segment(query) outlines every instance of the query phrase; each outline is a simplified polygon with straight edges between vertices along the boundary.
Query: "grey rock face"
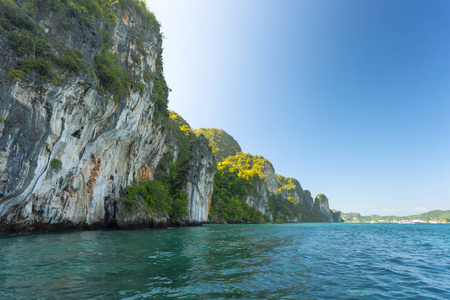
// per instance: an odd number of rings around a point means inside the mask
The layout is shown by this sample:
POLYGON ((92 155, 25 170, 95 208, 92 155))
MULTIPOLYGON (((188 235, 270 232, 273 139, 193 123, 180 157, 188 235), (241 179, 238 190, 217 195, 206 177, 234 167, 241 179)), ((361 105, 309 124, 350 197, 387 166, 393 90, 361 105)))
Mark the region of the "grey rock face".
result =
POLYGON ((304 190, 303 193, 303 198, 305 203, 308 208, 312 208, 313 206, 314 201, 312 197, 311 192, 308 190, 304 190))
POLYGON ((315 199, 315 202, 318 203, 320 210, 325 216, 327 216, 329 222, 333 222, 333 214, 330 208, 329 207, 329 203, 328 199, 325 195, 321 194, 318 194, 315 199))
POLYGON ((268 202, 268 196, 269 196, 267 187, 265 181, 257 180, 259 181, 253 182, 254 186, 253 190, 251 194, 246 196, 246 202, 249 206, 253 207, 257 210, 264 214, 268 213, 267 212, 268 202))
POLYGON ((274 194, 278 193, 278 185, 276 180, 275 171, 273 165, 269 161, 265 161, 264 166, 263 173, 265 176, 263 180, 257 180, 253 182, 254 186, 252 193, 246 196, 246 203, 254 208, 264 214, 268 214, 268 204, 269 194, 274 194))
POLYGON ((285 188, 279 187, 281 191, 280 192, 281 196, 285 199, 288 199, 290 196, 296 204, 299 204, 304 201, 303 190, 300 183, 294 178, 286 178, 293 181, 292 182, 292 183, 295 187, 295 189, 291 189, 288 192, 285 188))
POLYGON ((266 161, 264 163, 264 167, 263 174, 267 176, 264 179, 267 188, 270 193, 274 194, 278 193, 278 186, 276 178, 276 174, 273 166, 270 162, 266 161))
MULTIPOLYGON (((90 71, 79 75, 64 74, 60 83, 39 83, 30 76, 16 83, 6 77, 8 71, 17 68, 18 58, 7 44, 5 34, 0 38, 1 48, 0 64, 8 67, 0 72, 0 115, 4 120, 0 125, 0 223, 19 223, 23 224, 68 222, 90 224, 107 221, 117 215, 121 190, 136 180, 152 179, 161 157, 168 151, 167 129, 154 118, 155 103, 149 99, 154 85, 144 81, 144 71, 156 72, 156 63, 161 47, 158 30, 133 30, 142 24, 138 16, 123 10, 114 30, 112 51, 118 53, 124 68, 144 87, 143 91, 131 88, 129 96, 117 103, 102 96, 97 90, 97 78, 90 71), (136 52, 138 39, 148 54, 144 56, 136 52), (132 55, 140 55, 141 64, 133 63, 132 55), (59 161, 61 168, 51 167, 59 161)), ((59 39, 68 46, 81 49, 86 62, 92 66, 93 57, 101 51, 100 43, 102 23, 94 20, 90 23, 76 24, 74 31, 66 32, 53 25, 54 18, 49 14, 38 20, 49 37, 59 39)))
POLYGON ((305 199, 303 197, 303 190, 301 185, 299 181, 295 179, 294 178, 294 183, 298 189, 294 190, 293 196, 293 200, 298 204, 301 202, 305 203, 305 199))
POLYGON ((204 136, 200 135, 198 139, 192 144, 192 151, 191 156, 188 161, 188 166, 185 178, 185 182, 182 189, 187 193, 188 211, 187 223, 194 224, 207 221, 210 207, 213 190, 214 177, 215 173, 214 158, 213 154, 209 148, 208 142, 204 136))

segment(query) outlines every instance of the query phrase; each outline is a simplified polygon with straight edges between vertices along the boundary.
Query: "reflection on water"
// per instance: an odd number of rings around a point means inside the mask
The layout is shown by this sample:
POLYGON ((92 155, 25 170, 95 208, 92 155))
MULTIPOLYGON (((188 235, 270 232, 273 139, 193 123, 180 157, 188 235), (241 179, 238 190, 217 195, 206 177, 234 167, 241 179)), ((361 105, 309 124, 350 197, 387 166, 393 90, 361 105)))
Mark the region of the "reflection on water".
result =
POLYGON ((102 298, 106 297, 129 299, 174 297, 191 299, 232 298, 344 298, 425 298, 450 299, 450 260, 449 256, 450 238, 450 225, 423 225, 401 226, 394 224, 287 224, 283 225, 211 225, 202 227, 133 231, 104 231, 6 237, 0 239, 0 299, 17 298, 102 298))

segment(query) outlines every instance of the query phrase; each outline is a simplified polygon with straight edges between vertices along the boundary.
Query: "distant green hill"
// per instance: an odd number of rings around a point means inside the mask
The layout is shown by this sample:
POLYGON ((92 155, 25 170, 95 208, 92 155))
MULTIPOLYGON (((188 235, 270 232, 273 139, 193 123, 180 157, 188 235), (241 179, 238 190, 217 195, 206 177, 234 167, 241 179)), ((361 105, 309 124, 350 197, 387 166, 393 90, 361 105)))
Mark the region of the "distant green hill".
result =
POLYGON ((358 213, 342 213, 341 211, 341 216, 344 220, 349 221, 356 219, 360 219, 362 216, 358 213))
POLYGON ((200 129, 193 130, 198 137, 201 133, 205 136, 208 141, 213 153, 218 161, 222 161, 228 157, 233 156, 237 153, 242 151, 240 146, 236 140, 224 130, 215 128, 200 128, 200 129))
POLYGON ((376 221, 381 220, 390 221, 409 220, 413 220, 418 219, 426 221, 445 221, 450 222, 450 210, 442 211, 444 210, 435 210, 417 215, 403 216, 382 216, 376 215, 362 216, 356 213, 350 213, 346 214, 341 212, 341 215, 345 220, 350 221, 356 217, 357 220, 366 221, 372 221, 372 220, 376 221))
POLYGON ((429 212, 418 215, 414 215, 409 217, 412 218, 416 218, 431 220, 448 221, 449 223, 450 219, 450 210, 442 211, 444 210, 434 210, 429 212))

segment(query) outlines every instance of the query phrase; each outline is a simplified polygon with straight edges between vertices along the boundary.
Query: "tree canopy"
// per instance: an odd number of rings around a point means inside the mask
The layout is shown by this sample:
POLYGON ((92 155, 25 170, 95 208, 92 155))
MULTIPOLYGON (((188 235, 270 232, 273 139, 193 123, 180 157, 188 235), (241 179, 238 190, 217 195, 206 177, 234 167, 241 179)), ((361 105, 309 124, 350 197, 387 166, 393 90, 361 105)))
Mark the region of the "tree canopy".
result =
POLYGON ((217 161, 222 161, 228 157, 233 156, 242 151, 240 146, 236 140, 224 130, 215 128, 201 128, 194 131, 197 136, 203 134, 206 138, 217 161))

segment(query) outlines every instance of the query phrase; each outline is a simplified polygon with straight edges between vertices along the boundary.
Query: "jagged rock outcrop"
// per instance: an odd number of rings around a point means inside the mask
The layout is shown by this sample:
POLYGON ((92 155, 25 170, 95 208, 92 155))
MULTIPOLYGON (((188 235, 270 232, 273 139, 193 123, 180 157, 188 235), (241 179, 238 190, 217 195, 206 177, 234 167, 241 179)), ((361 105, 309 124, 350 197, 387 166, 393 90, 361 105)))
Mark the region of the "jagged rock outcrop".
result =
POLYGON ((309 208, 312 208, 314 203, 314 201, 310 191, 308 190, 304 190, 303 193, 303 197, 305 205, 309 208))
POLYGON ((272 163, 267 160, 264 161, 264 166, 263 173, 265 176, 264 180, 267 188, 270 193, 274 194, 278 193, 278 187, 275 170, 272 164, 272 163))
POLYGON ((290 199, 288 200, 293 201, 297 204, 300 204, 301 202, 305 203, 304 192, 299 181, 294 178, 285 177, 281 175, 277 174, 276 173, 276 178, 278 186, 278 191, 284 199, 290 199))
POLYGON ((328 221, 331 222, 333 222, 333 213, 329 207, 329 202, 327 197, 323 194, 318 194, 315 199, 314 202, 314 206, 318 207, 322 213, 326 216, 328 221))
POLYGON ((249 206, 253 207, 257 210, 264 214, 267 214, 268 202, 269 197, 270 193, 274 194, 278 192, 278 187, 275 175, 276 174, 272 164, 268 160, 264 160, 262 172, 264 176, 263 180, 257 179, 252 183, 254 187, 250 194, 246 196, 246 202, 249 206))
MULTIPOLYGON (((173 147, 168 139, 168 128, 155 116, 156 104, 151 98, 156 81, 147 82, 145 74, 157 74, 157 62, 161 54, 161 41, 159 29, 154 26, 144 30, 144 20, 133 10, 117 9, 118 20, 111 29, 111 51, 119 55, 120 63, 134 81, 127 92, 128 96, 116 101, 98 91, 98 77, 92 72, 77 74, 61 71, 59 82, 43 81, 32 73, 19 82, 8 78, 8 72, 18 68, 20 57, 8 44, 10 32, 3 32, 0 36, 0 66, 7 66, 0 73, 0 115, 4 119, 0 124, 0 223, 29 225, 39 223, 51 224, 64 222, 90 224, 112 221, 119 215, 120 192, 126 186, 136 181, 152 178, 162 156, 173 147), (145 55, 138 49, 145 49, 145 55)), ((67 47, 81 50, 82 57, 91 68, 95 57, 101 53, 105 27, 105 23, 93 18, 73 13, 67 21, 73 28, 69 31, 60 29, 61 16, 54 13, 39 13, 36 21, 43 29, 47 38, 60 41, 67 47)), ((142 217, 134 215, 136 223, 142 217)))
POLYGON ((188 224, 196 224, 207 221, 212 198, 215 169, 215 163, 213 154, 208 145, 208 142, 204 136, 200 135, 198 139, 193 142, 191 155, 188 161, 188 165, 185 178, 185 182, 182 189, 187 193, 188 212, 188 216, 186 220, 188 224))
POLYGON ((250 191, 250 194, 246 196, 246 202, 249 206, 253 207, 257 210, 264 214, 267 214, 268 200, 269 195, 268 192, 267 186, 265 181, 258 180, 254 182, 254 187, 252 191, 250 191))

